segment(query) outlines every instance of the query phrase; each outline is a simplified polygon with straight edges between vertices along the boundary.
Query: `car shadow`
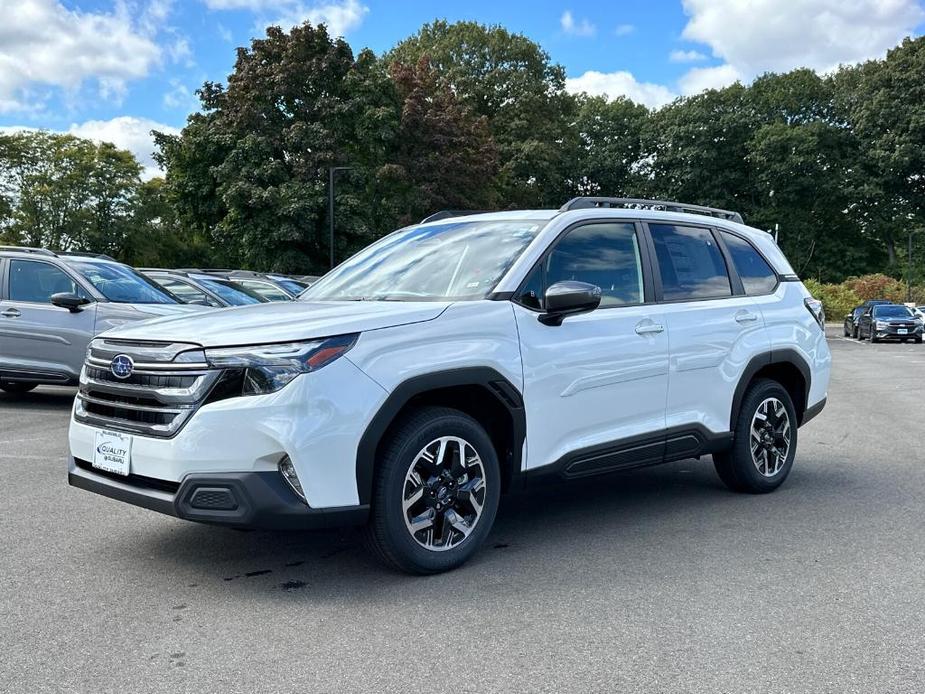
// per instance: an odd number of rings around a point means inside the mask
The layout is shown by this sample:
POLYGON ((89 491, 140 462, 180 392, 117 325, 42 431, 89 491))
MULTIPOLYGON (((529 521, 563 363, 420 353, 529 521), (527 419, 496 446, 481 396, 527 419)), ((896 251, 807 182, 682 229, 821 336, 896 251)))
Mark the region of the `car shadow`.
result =
POLYGON ((240 532, 179 521, 133 537, 132 543, 118 549, 132 555, 134 560, 162 573, 172 562, 198 588, 221 586, 251 600, 290 600, 294 594, 316 603, 350 600, 368 604, 400 598, 412 583, 423 581, 432 586, 453 586, 455 600, 478 593, 487 581, 495 585, 506 576, 567 574, 609 555, 614 562, 631 564, 645 554, 688 538, 694 544, 701 538, 706 542, 734 542, 743 527, 782 504, 781 496, 796 497, 806 494, 838 495, 842 484, 829 479, 823 470, 801 471, 799 482, 782 487, 775 495, 755 496, 730 493, 715 476, 710 459, 690 460, 504 496, 494 527, 482 550, 460 569, 445 575, 413 578, 387 569, 374 562, 363 545, 361 529, 301 532, 240 532))
POLYGON ((77 391, 76 387, 52 386, 41 386, 32 391, 24 394, 12 394, 0 391, 0 408, 14 407, 18 410, 22 409, 35 411, 46 410, 68 410, 72 405, 77 391))

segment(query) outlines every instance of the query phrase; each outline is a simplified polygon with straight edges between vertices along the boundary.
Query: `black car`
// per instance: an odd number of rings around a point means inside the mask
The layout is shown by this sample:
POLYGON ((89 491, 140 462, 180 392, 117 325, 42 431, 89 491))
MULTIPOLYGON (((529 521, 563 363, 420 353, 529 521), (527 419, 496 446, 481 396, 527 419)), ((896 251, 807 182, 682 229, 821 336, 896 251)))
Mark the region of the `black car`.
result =
POLYGON ((917 319, 910 309, 900 304, 879 304, 870 307, 863 312, 858 322, 858 338, 862 340, 869 338, 872 343, 888 339, 899 340, 903 342, 914 339, 916 343, 921 343, 923 334, 923 324, 921 320, 917 319))
POLYGON ((888 300, 869 300, 856 307, 844 317, 844 336, 858 338, 858 323, 861 316, 865 310, 874 305, 891 304, 892 302, 888 300))

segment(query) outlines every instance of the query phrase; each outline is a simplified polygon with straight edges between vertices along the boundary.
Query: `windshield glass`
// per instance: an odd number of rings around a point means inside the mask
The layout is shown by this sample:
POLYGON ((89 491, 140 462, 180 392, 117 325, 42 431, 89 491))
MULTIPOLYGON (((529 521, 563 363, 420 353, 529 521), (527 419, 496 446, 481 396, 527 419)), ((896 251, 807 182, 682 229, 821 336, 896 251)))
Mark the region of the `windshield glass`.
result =
POLYGON ((149 279, 127 266, 111 263, 88 260, 80 260, 67 263, 89 281, 100 293, 110 301, 118 303, 151 304, 174 304, 178 302, 171 294, 149 279))
POLYGON ((235 306, 268 302, 267 299, 252 291, 231 281, 214 278, 197 278, 197 280, 202 286, 211 291, 231 306, 235 306))
POLYGON ((899 305, 883 305, 873 307, 873 315, 878 318, 907 318, 912 316, 911 312, 907 307, 899 305))
POLYGON ((302 301, 333 300, 429 301, 450 300, 475 300, 487 297, 501 278, 545 224, 543 220, 459 221, 406 228, 393 233, 362 251, 326 275, 299 296, 302 301))
POLYGON ((308 285, 298 281, 287 278, 273 278, 274 281, 286 289, 294 295, 296 295, 303 291, 308 285))

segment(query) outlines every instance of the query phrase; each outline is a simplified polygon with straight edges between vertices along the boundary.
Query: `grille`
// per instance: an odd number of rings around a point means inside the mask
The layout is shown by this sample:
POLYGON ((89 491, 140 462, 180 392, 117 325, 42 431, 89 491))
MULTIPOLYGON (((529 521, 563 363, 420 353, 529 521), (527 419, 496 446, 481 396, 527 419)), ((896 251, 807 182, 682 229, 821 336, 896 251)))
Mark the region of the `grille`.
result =
POLYGON ((146 342, 135 343, 98 338, 92 341, 81 377, 75 410, 75 420, 104 428, 164 438, 173 437, 205 401, 222 372, 208 368, 200 347, 191 344, 146 342), (133 359, 134 372, 126 379, 117 378, 108 367, 115 355, 127 355, 133 359))

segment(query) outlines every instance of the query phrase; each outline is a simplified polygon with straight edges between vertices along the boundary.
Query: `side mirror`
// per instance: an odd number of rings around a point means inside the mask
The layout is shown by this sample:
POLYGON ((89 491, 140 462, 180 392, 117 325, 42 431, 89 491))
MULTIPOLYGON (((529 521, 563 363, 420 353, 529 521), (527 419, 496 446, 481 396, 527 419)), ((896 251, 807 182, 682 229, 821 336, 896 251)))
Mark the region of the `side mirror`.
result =
POLYGON ((89 299, 77 295, 73 293, 64 292, 53 294, 50 298, 51 303, 56 306, 67 309, 72 312, 78 312, 82 306, 91 303, 89 299))
POLYGON ((546 312, 540 315, 538 320, 545 325, 557 326, 561 324, 565 317, 588 312, 595 310, 601 302, 602 294, 601 288, 588 283, 577 281, 560 281, 547 288, 545 295, 545 306, 546 312))

